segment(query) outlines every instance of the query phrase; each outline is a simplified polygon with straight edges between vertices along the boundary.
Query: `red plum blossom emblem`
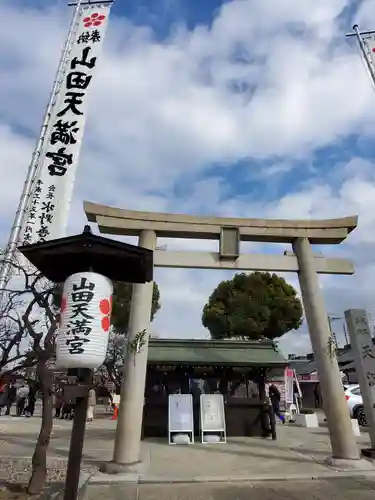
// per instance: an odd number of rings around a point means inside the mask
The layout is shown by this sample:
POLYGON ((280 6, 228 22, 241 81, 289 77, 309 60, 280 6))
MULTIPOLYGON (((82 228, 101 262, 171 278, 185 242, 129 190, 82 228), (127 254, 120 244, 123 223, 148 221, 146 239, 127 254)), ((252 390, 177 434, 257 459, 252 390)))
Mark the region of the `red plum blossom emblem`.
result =
POLYGON ((83 19, 83 23, 85 28, 97 27, 101 26, 106 17, 107 16, 98 13, 94 13, 89 16, 88 16, 83 19))
POLYGON ((112 308, 112 297, 109 298, 111 299, 105 299, 101 300, 99 304, 99 308, 100 312, 103 316, 101 320, 101 325, 102 329, 107 333, 110 327, 110 316, 112 308))
POLYGON ((64 312, 67 306, 67 298, 63 296, 61 300, 60 311, 61 315, 64 312))

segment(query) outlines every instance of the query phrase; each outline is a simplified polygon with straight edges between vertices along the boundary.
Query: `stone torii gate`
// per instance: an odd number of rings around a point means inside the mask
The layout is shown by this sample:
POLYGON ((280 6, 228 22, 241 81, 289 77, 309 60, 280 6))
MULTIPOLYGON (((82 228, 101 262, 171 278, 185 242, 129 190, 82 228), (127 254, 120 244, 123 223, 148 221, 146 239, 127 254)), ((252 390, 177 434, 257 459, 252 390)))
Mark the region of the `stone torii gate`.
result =
MULTIPOLYGON (((332 341, 322 294, 319 285, 318 274, 354 274, 353 264, 346 259, 328 258, 313 253, 311 244, 340 244, 357 225, 357 216, 326 220, 291 220, 228 218, 135 211, 109 207, 84 201, 84 209, 89 221, 97 224, 100 232, 105 234, 139 236, 139 246, 154 250, 154 267, 277 271, 282 272, 297 272, 312 346, 315 356, 330 436, 333 457, 337 465, 348 460, 359 460, 359 454, 346 405, 338 366, 332 341), (219 252, 157 250, 157 237, 219 240, 219 252), (290 243, 294 251, 281 254, 240 254, 240 241, 290 243)), ((148 347, 148 337, 146 343, 137 356, 127 353, 125 359, 125 374, 121 394, 121 404, 114 448, 113 465, 123 469, 140 461, 140 446, 148 347)), ((129 340, 133 339, 138 332, 149 329, 152 298, 153 283, 134 285, 129 324, 129 340)))

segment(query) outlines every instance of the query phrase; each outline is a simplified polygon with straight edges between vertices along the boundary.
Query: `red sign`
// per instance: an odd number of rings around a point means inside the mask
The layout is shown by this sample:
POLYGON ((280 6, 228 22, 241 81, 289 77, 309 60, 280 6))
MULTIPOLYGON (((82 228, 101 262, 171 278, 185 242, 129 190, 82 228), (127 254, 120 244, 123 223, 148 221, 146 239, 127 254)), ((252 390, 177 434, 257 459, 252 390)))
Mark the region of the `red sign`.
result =
POLYGON ((312 381, 316 382, 318 381, 318 377, 317 374, 311 374, 309 375, 298 375, 298 380, 303 381, 312 381))

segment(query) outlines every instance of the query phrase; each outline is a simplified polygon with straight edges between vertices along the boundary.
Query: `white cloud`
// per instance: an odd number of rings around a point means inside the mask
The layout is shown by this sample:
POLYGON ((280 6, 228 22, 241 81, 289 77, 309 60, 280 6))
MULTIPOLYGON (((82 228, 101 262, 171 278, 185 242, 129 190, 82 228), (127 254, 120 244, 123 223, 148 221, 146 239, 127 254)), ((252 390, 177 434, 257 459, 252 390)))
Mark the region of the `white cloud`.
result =
POLYGON ((24 179, 25 181, 28 166, 31 160, 30 155, 30 151, 32 146, 32 142, 24 137, 14 133, 9 126, 0 123, 0 161, 1 183, 0 210, 1 223, 0 227, 3 226, 4 219, 10 219, 14 214, 18 204, 17 194, 19 190, 19 197, 24 179))
MULTIPOLYGON (((375 269, 369 257, 374 240, 372 229, 375 221, 373 203, 375 192, 372 160, 355 158, 350 161, 338 159, 331 174, 318 170, 321 179, 310 178, 313 155, 325 146, 334 147, 337 140, 347 150, 351 134, 361 134, 364 141, 374 136, 374 96, 354 45, 345 41, 342 15, 350 0, 282 1, 236 0, 222 5, 210 26, 200 26, 190 32, 181 24, 167 40, 157 42, 150 28, 133 26, 129 20, 112 15, 105 48, 90 100, 90 111, 71 212, 70 231, 79 231, 85 222, 81 207, 84 199, 135 209, 257 217, 331 217, 359 213, 360 226, 351 236, 345 252, 355 257, 359 271, 357 277, 340 279, 333 277, 322 280, 328 293, 338 283, 346 283, 337 306, 340 311, 343 293, 349 302, 352 286, 367 293, 355 293, 368 305, 374 298, 371 285, 375 276, 375 269), (263 180, 268 197, 254 191, 254 199, 239 193, 229 172, 218 171, 215 177, 204 177, 216 165, 232 165, 244 161, 253 171, 243 179, 263 180), (288 194, 276 197, 271 185, 274 174, 295 174, 298 185, 291 184, 288 194), (226 199, 229 187, 235 196, 226 199), (361 256, 367 256, 366 264, 361 264, 361 256), (255 160, 264 160, 262 168, 255 160)), ((30 157, 68 23, 68 13, 64 7, 34 10, 30 7, 16 8, 7 0, 3 9, 6 20, 0 33, 0 45, 7 48, 0 56, 0 168, 5 185, 0 202, 1 229, 10 224, 30 157)), ((158 270, 156 276, 161 288, 163 307, 153 327, 162 335, 192 337, 205 334, 200 323, 201 310, 212 288, 229 273, 178 270, 158 270)), ((168 242, 169 248, 215 248, 215 242, 168 242)), ((285 342, 286 346, 305 348, 306 336, 292 333, 285 342)), ((362 21, 372 2, 361 2, 358 16, 362 21)))
POLYGON ((362 31, 366 31, 374 28, 369 25, 372 21, 375 4, 375 0, 364 0, 358 4, 354 19, 354 23, 358 24, 361 30, 362 31))

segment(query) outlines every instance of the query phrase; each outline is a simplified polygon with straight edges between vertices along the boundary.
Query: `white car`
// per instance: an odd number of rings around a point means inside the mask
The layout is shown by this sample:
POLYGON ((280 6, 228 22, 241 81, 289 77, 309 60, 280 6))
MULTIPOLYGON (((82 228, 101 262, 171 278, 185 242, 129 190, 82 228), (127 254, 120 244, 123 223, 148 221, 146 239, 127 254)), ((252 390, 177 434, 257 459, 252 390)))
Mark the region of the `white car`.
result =
POLYGON ((364 411, 363 402, 359 385, 353 385, 349 386, 344 386, 346 400, 349 411, 351 418, 355 418, 360 426, 367 426, 366 416, 364 411))

